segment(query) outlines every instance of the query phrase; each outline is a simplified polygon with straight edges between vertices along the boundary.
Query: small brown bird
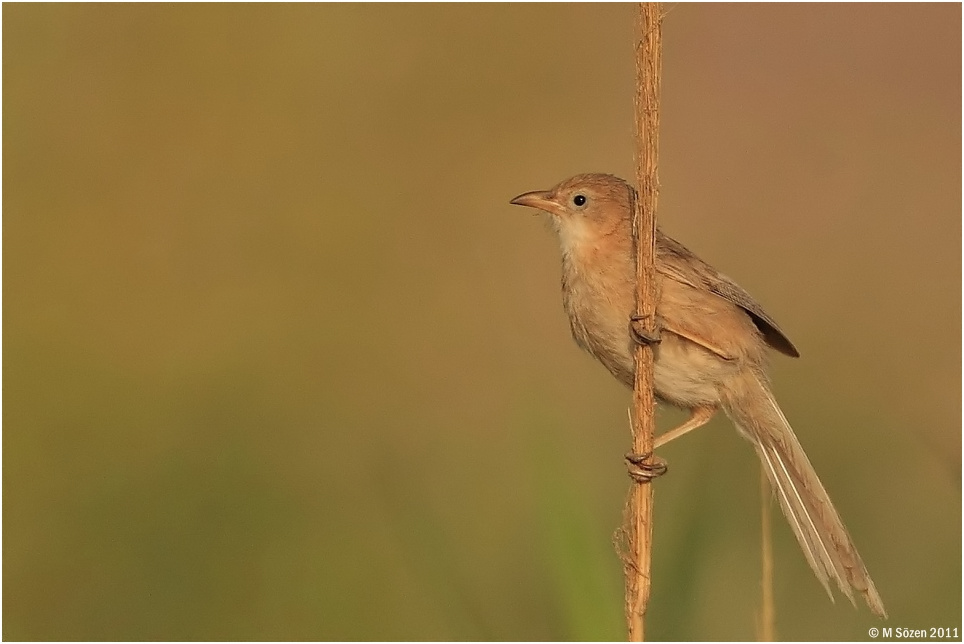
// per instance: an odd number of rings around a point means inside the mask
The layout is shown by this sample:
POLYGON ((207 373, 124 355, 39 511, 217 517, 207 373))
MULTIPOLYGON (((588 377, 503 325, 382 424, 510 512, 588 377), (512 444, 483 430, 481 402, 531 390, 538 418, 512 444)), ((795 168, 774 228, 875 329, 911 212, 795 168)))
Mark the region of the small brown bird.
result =
MULTIPOLYGON (((683 245, 657 230, 656 263, 660 297, 657 307, 658 344, 654 344, 654 385, 657 398, 690 412, 687 422, 655 438, 657 447, 705 424, 720 408, 730 417, 740 434, 753 444, 784 512, 813 571, 832 599, 830 578, 853 603, 855 588, 876 615, 887 617, 882 601, 841 519, 768 386, 766 346, 795 358, 800 354, 776 323, 746 291, 697 257, 683 245)), ((621 179, 607 174, 584 174, 567 179, 548 191, 527 192, 510 201, 547 212, 559 237, 562 253, 562 296, 575 342, 603 364, 619 381, 632 388, 634 372, 633 342, 629 321, 635 310, 636 258, 632 219, 634 189, 621 179)))

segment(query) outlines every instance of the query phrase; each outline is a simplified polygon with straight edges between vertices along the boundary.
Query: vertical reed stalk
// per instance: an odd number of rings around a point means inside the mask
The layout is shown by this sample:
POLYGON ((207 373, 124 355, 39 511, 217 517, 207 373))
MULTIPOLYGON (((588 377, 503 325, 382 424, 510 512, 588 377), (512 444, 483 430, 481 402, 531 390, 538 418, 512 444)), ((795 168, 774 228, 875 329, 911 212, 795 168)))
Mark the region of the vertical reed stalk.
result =
MULTIPOLYGON (((636 86, 635 107, 636 129, 636 180, 638 197, 635 201, 634 230, 637 242, 637 290, 636 313, 642 329, 654 337, 656 329, 655 315, 658 296, 655 271, 655 233, 658 186, 657 168, 661 55, 661 19, 659 3, 639 3, 636 29, 636 86)), ((628 504, 625 531, 628 543, 628 551, 625 563, 626 585, 625 607, 630 641, 644 641, 644 621, 650 595, 650 587, 653 494, 650 482, 635 480, 628 504)), ((631 415, 634 455, 651 455, 653 450, 655 400, 653 392, 653 348, 640 343, 635 350, 634 411, 631 415)))

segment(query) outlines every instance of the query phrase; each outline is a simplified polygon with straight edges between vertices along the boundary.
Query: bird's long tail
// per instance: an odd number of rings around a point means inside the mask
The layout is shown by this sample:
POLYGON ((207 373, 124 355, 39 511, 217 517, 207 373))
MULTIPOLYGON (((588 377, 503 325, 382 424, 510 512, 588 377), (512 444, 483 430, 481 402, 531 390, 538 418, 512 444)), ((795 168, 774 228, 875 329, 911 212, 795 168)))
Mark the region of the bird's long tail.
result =
POLYGON ((854 603, 853 588, 862 595, 872 612, 881 617, 887 617, 882 601, 846 529, 808 458, 764 380, 758 375, 745 372, 727 385, 723 393, 723 407, 743 435, 753 443, 785 515, 813 571, 833 599, 830 584, 832 578, 844 594, 854 603))

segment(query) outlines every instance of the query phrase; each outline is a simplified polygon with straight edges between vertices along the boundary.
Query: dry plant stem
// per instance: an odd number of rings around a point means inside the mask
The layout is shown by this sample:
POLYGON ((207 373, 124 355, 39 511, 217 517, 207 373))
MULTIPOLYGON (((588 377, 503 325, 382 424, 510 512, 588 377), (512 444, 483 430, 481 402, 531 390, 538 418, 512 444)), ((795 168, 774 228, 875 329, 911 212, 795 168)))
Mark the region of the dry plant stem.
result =
MULTIPOLYGON (((658 297, 655 269, 655 219, 658 191, 657 171, 661 51, 661 19, 659 3, 639 3, 636 30, 636 91, 635 104, 637 153, 636 158, 636 179, 639 197, 634 205, 634 230, 637 243, 637 290, 636 313, 641 320, 641 327, 651 338, 657 335, 655 314, 658 297)), ((628 559, 625 563, 626 585, 626 609, 629 641, 644 641, 644 620, 650 594, 650 582, 653 496, 650 482, 634 481, 627 514, 628 559)), ((652 455, 654 440, 653 347, 640 343, 635 350, 634 410, 632 414, 633 454, 652 455)))
POLYGON ((761 463, 761 532, 762 536, 761 545, 762 562, 761 585, 762 601, 758 637, 759 641, 775 641, 775 610, 773 592, 773 560, 771 526, 772 506, 772 493, 763 463, 761 463))

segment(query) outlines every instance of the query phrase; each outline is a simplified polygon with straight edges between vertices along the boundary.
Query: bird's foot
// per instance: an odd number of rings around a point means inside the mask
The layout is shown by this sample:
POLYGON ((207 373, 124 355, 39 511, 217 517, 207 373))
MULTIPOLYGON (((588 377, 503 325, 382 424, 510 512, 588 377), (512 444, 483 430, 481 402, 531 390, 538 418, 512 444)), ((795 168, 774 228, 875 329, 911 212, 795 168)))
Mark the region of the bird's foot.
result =
POLYGON ((664 475, 668 470, 668 466, 665 460, 653 454, 639 454, 627 453, 625 457, 627 464, 629 476, 635 481, 639 483, 647 483, 660 476, 664 475))
POLYGON ((661 343, 661 336, 659 328, 655 326, 652 330, 648 329, 646 323, 648 317, 633 314, 630 318, 629 328, 630 336, 636 343, 646 345, 655 345, 661 343))

